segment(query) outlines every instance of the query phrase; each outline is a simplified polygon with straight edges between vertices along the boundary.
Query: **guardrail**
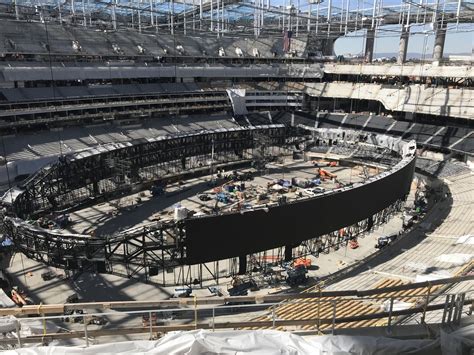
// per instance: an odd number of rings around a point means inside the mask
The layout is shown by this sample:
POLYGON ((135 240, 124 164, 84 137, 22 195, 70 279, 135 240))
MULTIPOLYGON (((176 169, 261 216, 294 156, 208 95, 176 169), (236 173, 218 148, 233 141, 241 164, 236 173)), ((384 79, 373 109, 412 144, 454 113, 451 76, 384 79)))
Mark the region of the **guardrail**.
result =
MULTIPOLYGON (((191 298, 151 301, 100 302, 52 305, 36 305, 19 308, 0 309, 0 315, 14 315, 39 314, 34 318, 16 318, 15 323, 15 331, 13 338, 0 339, 0 344, 16 344, 20 347, 27 343, 41 343, 57 339, 84 338, 87 347, 91 337, 97 337, 114 335, 149 334, 150 339, 155 338, 158 333, 181 330, 206 329, 216 330, 223 329, 235 329, 247 327, 267 328, 305 326, 313 326, 319 331, 323 328, 333 334, 338 325, 351 322, 374 320, 369 326, 380 326, 378 321, 385 320, 383 325, 389 333, 397 316, 421 314, 423 322, 428 312, 443 310, 442 323, 459 323, 463 313, 472 314, 474 306, 474 299, 466 297, 466 293, 456 294, 429 292, 433 285, 445 285, 474 280, 474 275, 458 277, 384 288, 361 291, 355 290, 279 295, 221 297, 209 298, 191 298), (273 307, 266 320, 234 321, 220 321, 220 315, 248 313, 263 307, 282 305, 274 302, 284 299, 287 304, 296 305, 307 304, 332 310, 332 316, 290 319, 279 319, 277 308, 273 307), (388 308, 376 313, 337 315, 341 307, 346 307, 348 301, 354 300, 353 296, 358 301, 372 302, 374 306, 388 300, 388 308), (81 329, 76 328, 68 331, 48 333, 46 321, 65 322, 65 318, 74 318, 81 329), (43 327, 41 334, 22 336, 20 332, 22 325, 26 326, 33 320, 41 320, 43 327), (401 297, 414 299, 415 307, 404 309, 394 309, 394 300, 401 297), (90 327, 91 320, 106 317, 109 323, 107 327, 100 329, 90 327), (418 290, 423 287, 428 287, 427 293, 400 296, 393 293, 399 291, 418 290), (446 296, 445 302, 433 304, 429 304, 431 297, 446 296), (90 313, 72 313, 72 310, 95 310, 90 313), (119 326, 126 316, 127 326, 119 326), (118 317, 117 325, 111 320, 118 317), (242 302, 253 302, 250 304, 235 304, 242 302), (62 314, 49 317, 45 314, 62 314), (106 312, 96 312, 103 308, 106 312), (63 314, 67 309, 68 315, 63 314)), ((468 289, 470 295, 474 290, 468 289)))
POLYGON ((24 315, 57 314, 62 313, 67 310, 90 309, 99 310, 143 308, 197 306, 204 305, 222 305, 230 303, 252 303, 259 304, 276 302, 295 299, 306 299, 336 297, 353 297, 362 298, 386 293, 410 290, 441 285, 452 284, 474 280, 474 274, 408 284, 367 290, 352 290, 311 292, 287 294, 278 294, 247 296, 235 296, 213 297, 175 298, 167 300, 145 301, 121 301, 99 302, 75 303, 56 304, 46 305, 27 305, 20 308, 0 308, 0 316, 15 315, 24 315))

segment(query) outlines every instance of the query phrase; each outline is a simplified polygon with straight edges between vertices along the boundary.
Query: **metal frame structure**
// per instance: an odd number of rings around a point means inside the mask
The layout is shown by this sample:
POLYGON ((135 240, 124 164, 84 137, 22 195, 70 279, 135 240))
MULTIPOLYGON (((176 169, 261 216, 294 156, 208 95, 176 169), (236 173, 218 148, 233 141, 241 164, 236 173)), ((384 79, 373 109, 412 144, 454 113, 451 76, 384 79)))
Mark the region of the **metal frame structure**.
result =
MULTIPOLYGON (((164 52, 164 58, 173 52, 174 61, 186 55, 186 37, 191 33, 195 36, 237 37, 247 40, 255 37, 254 46, 244 54, 239 44, 234 48, 238 57, 260 57, 259 40, 266 37, 283 39, 283 58, 304 57, 334 57, 334 41, 343 36, 362 37, 364 41, 362 56, 366 62, 373 62, 376 39, 384 37, 398 37, 400 41, 398 61, 401 65, 406 61, 409 37, 415 34, 435 34, 435 44, 433 50, 433 62, 442 61, 447 29, 458 32, 461 23, 473 23, 474 10, 463 0, 447 0, 432 2, 423 0, 419 3, 404 0, 398 5, 383 5, 382 1, 374 0, 367 5, 359 0, 329 0, 325 6, 318 0, 301 1, 285 0, 284 6, 272 4, 270 0, 238 1, 234 0, 172 0, 161 3, 151 0, 146 2, 130 0, 126 1, 109 0, 103 1, 73 1, 62 4, 60 0, 33 6, 28 2, 15 0, 11 5, 4 5, 4 11, 8 19, 25 20, 44 24, 47 42, 49 42, 48 23, 98 29, 107 32, 127 31, 131 30, 150 35, 171 36, 167 39, 171 44, 164 52), (299 37, 304 39, 294 47, 289 42, 299 37), (432 28, 419 30, 414 25, 432 28), (396 26, 391 28, 386 25, 396 26)), ((229 56, 222 47, 209 54, 205 48, 198 59, 229 56)), ((140 44, 136 44, 137 59, 147 51, 140 44)), ((8 39, 13 55, 12 59, 18 55, 14 42, 8 39)), ((120 46, 111 43, 114 52, 120 56, 120 46)), ((43 45, 51 59, 52 50, 47 43, 43 45)), ((80 52, 81 44, 73 39, 73 46, 80 52)), ((463 32, 472 32, 468 26, 463 32)), ((274 58, 279 54, 272 50, 274 58)), ((427 49, 424 45, 423 58, 427 49)))
POLYGON ((401 1, 399 5, 392 3, 385 5, 380 1, 376 0, 367 3, 353 0, 330 0, 325 4, 318 0, 303 1, 285 0, 284 4, 275 4, 268 0, 241 1, 237 0, 170 0, 163 2, 152 0, 147 1, 87 0, 66 2, 56 1, 33 5, 29 2, 16 0, 10 5, 4 5, 4 12, 18 20, 23 19, 64 23, 87 27, 99 27, 103 29, 116 30, 122 28, 131 28, 141 32, 172 33, 213 33, 218 37, 236 33, 258 36, 262 34, 280 34, 286 30, 293 31, 297 35, 313 32, 318 35, 343 34, 365 28, 374 29, 381 25, 392 24, 428 23, 438 16, 457 24, 471 20, 468 16, 472 10, 468 3, 461 0, 448 0, 432 2, 422 0, 419 4, 412 1, 401 1))
MULTIPOLYGON (((186 260, 186 220, 161 222, 133 228, 111 236, 91 236, 68 234, 58 230, 48 230, 30 224, 21 219, 76 209, 88 204, 95 204, 126 192, 137 191, 156 181, 174 181, 209 172, 212 167, 248 163, 263 156, 277 155, 289 151, 295 140, 302 137, 301 127, 296 130, 282 125, 268 125, 206 131, 118 144, 110 144, 59 157, 56 162, 41 170, 22 185, 21 190, 11 191, 4 196, 11 197, 11 209, 18 217, 4 217, 3 227, 12 238, 17 248, 31 258, 47 264, 71 270, 92 270, 148 279, 162 273, 162 283, 166 285, 166 271, 173 269, 174 284, 190 284, 197 278, 201 283, 207 276, 219 283, 219 255, 212 266, 202 263, 197 270, 192 271, 186 260)), ((316 236, 291 251, 295 255, 317 254, 341 247, 353 237, 359 236, 376 225, 381 224, 402 207, 402 201, 397 201, 365 221, 361 221, 352 226, 344 226, 346 233, 335 232, 325 236, 316 236)), ((397 145, 392 147, 402 158, 390 172, 381 173, 380 177, 397 171, 414 159, 408 144, 398 140, 397 145)), ((248 263, 256 262, 265 269, 267 253, 282 254, 283 248, 247 255, 248 263)), ((330 130, 322 130, 318 132, 309 129, 303 131, 307 138, 313 139, 315 134, 325 136, 336 134, 330 130)), ((231 258, 227 269, 230 277, 238 273, 237 258, 231 258)), ((360 132, 348 131, 345 138, 349 141, 360 139, 360 132)), ((384 142, 391 139, 383 135, 384 142)), ((366 146, 362 151, 370 152, 366 146)))
POLYGON ((213 131, 205 131, 146 139, 122 143, 110 143, 76 153, 72 153, 62 156, 52 165, 39 171, 21 186, 22 192, 13 203, 17 216, 24 218, 30 215, 52 210, 58 211, 73 207, 92 199, 97 200, 131 189, 134 185, 147 183, 159 179, 164 179, 197 169, 205 167, 213 151, 216 164, 242 161, 252 159, 252 150, 255 145, 254 136, 261 133, 268 137, 271 146, 282 146, 285 141, 285 133, 286 129, 284 125, 271 125, 266 126, 226 129, 220 129, 213 131), (128 162, 126 170, 117 167, 117 162, 128 162))

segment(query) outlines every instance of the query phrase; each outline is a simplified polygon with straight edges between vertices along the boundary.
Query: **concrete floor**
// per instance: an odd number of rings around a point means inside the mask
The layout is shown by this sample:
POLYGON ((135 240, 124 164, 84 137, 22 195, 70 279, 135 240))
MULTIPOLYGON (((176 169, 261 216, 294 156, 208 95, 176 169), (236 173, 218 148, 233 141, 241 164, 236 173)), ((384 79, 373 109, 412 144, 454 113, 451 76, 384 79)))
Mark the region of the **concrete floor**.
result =
MULTIPOLYGON (((73 212, 70 216, 73 223, 67 228, 67 232, 85 234, 108 235, 134 227, 155 222, 159 220, 168 220, 173 218, 174 207, 179 204, 196 213, 210 214, 215 205, 215 200, 207 201, 200 201, 196 195, 203 193, 215 194, 208 184, 212 177, 208 175, 186 181, 182 184, 176 184, 168 185, 166 191, 174 194, 170 196, 153 197, 149 191, 144 191, 73 212)), ((251 181, 246 183, 246 190, 247 198, 242 202, 247 202, 253 205, 257 204, 256 198, 259 193, 267 192, 267 184, 277 179, 290 179, 294 177, 304 179, 310 179, 315 178, 316 169, 311 162, 297 161, 286 159, 282 164, 274 163, 267 165, 268 171, 265 175, 257 176, 251 181)), ((337 175, 337 179, 343 183, 363 181, 361 174, 363 169, 359 166, 352 168, 337 166, 339 167, 325 167, 326 170, 337 175)), ((336 185, 334 181, 328 180, 322 182, 321 186, 328 190, 334 189, 336 185)), ((297 191, 285 194, 289 200, 299 199, 296 194, 304 189, 297 188, 297 191)), ((227 204, 218 203, 221 211, 229 211, 229 205, 236 205, 232 203, 227 204)), ((273 192, 272 196, 275 200, 279 194, 273 192)), ((374 175, 376 170, 370 169, 369 174, 374 175)), ((239 172, 248 171, 252 169, 240 169, 239 172)))

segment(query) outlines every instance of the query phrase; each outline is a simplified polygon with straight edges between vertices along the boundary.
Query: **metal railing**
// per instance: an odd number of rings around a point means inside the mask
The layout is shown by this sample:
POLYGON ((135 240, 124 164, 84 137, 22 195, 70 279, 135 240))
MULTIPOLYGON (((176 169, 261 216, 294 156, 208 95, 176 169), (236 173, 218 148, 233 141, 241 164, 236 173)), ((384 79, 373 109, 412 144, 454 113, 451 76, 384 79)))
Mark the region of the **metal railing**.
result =
POLYGON ((1 309, 0 314, 38 314, 33 318, 15 318, 15 332, 0 340, 0 345, 16 345, 20 347, 28 343, 46 343, 52 340, 65 339, 84 339, 85 345, 90 346, 90 337, 98 337, 139 334, 148 335, 151 340, 159 333, 181 330, 207 329, 214 331, 222 329, 260 328, 283 329, 291 331, 306 326, 319 333, 324 332, 334 333, 338 327, 360 327, 360 322, 365 321, 365 327, 385 327, 387 334, 391 332, 399 316, 411 316, 419 314, 421 318, 421 323, 425 323, 427 313, 441 310, 440 324, 459 324, 463 314, 472 315, 474 305, 473 288, 459 294, 441 292, 432 292, 432 286, 451 285, 453 280, 468 281, 474 279, 473 275, 444 280, 406 285, 362 291, 324 291, 317 293, 309 293, 285 295, 247 296, 204 298, 191 298, 151 301, 105 302, 26 306, 22 309, 1 309), (42 333, 24 336, 21 331, 31 320, 42 323, 42 333), (290 316, 283 314, 281 307, 286 305, 298 309, 311 309, 311 315, 307 317, 301 316, 301 310, 290 316), (359 312, 356 308, 353 313, 348 310, 355 302, 359 305, 370 305, 369 311, 359 312), (398 299, 408 300, 412 307, 400 309, 394 306, 398 299), (60 325, 61 331, 49 332, 47 322, 52 321, 60 325), (91 327, 91 321, 99 319, 107 323, 104 327, 91 327), (425 284, 429 285, 427 291, 420 294, 415 293, 425 284), (444 297, 444 302, 432 304, 433 299, 444 297), (254 312, 265 310, 264 314, 257 319, 254 312), (68 319, 74 319, 76 324, 67 327, 68 319), (256 302, 252 304, 235 304, 238 302, 256 302), (377 312, 377 308, 385 305, 381 311, 377 312), (285 302, 275 302, 285 298, 285 302), (87 309, 94 311, 86 314, 87 309), (413 290, 406 295, 406 290, 413 290), (143 308, 136 311, 132 308, 143 308), (244 320, 236 320, 239 316, 244 320), (57 314, 49 316, 44 314, 57 314))

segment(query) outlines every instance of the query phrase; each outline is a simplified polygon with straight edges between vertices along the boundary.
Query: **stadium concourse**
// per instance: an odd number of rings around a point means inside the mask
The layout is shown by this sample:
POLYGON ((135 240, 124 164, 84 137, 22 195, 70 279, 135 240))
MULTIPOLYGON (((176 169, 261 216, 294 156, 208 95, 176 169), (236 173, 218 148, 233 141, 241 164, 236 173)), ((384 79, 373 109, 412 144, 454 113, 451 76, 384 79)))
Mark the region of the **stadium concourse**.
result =
POLYGON ((473 7, 463 0, 388 3, 347 0, 282 2, 257 0, 91 1, 51 1, 34 4, 20 0, 0 5, 0 349, 8 354, 85 353, 143 353, 174 354, 230 353, 361 354, 469 354, 474 347, 474 123, 472 49, 459 37, 472 35, 473 7), (336 54, 336 42, 349 39, 351 44, 336 54), (453 40, 461 43, 457 55, 450 53, 453 40), (388 54, 378 53, 395 42, 388 54))

